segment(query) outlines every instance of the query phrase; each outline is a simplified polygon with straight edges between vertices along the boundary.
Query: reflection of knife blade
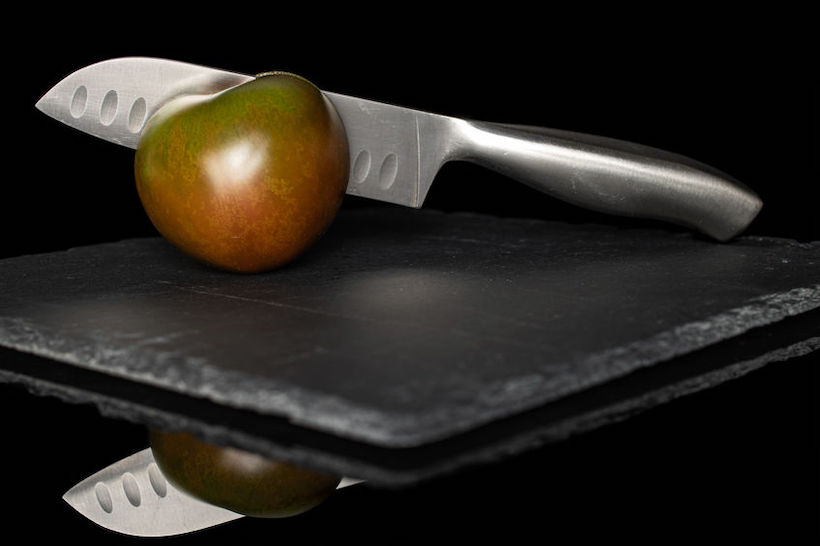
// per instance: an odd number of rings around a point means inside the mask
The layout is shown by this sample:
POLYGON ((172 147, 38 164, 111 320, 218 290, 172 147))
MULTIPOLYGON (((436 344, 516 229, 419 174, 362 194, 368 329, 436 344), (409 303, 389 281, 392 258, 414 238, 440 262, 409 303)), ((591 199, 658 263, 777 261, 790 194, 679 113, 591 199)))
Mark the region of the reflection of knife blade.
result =
MULTIPOLYGON (((188 533, 221 524, 243 517, 239 514, 201 501, 177 489, 164 477, 154 461, 151 449, 147 448, 115 463, 85 479, 66 492, 63 499, 76 510, 94 522, 110 530, 129 535, 148 537, 168 536, 188 533)), ((361 482, 355 479, 344 478, 337 488, 346 487, 361 482)))
MULTIPOLYGON (((762 206, 757 195, 725 174, 686 158, 643 146, 589 135, 546 129, 469 121, 327 92, 326 97, 334 104, 344 124, 351 150, 351 175, 346 193, 413 207, 421 206, 438 170, 446 161, 467 159, 525 183, 538 190, 577 205, 612 214, 658 219, 688 226, 720 240, 729 239, 747 227, 762 206)), ((99 62, 70 74, 42 97, 37 106, 41 111, 73 127, 118 144, 136 149, 144 122, 162 105, 183 94, 213 94, 250 80, 251 76, 164 59, 132 57, 99 62)))

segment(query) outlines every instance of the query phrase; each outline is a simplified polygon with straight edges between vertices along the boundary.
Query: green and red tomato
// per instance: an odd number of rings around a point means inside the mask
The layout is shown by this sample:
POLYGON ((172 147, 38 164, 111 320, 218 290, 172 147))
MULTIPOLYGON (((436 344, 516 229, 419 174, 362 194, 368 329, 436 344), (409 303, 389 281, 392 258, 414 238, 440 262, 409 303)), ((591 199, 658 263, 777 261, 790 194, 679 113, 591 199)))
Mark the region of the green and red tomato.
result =
POLYGON ((349 176, 349 152, 344 126, 331 102, 308 80, 287 72, 271 72, 215 95, 181 97, 160 108, 146 123, 135 156, 135 175, 138 193, 147 215, 160 234, 186 254, 213 267, 235 272, 254 273, 278 268, 296 259, 315 243, 330 226, 342 202, 349 176))

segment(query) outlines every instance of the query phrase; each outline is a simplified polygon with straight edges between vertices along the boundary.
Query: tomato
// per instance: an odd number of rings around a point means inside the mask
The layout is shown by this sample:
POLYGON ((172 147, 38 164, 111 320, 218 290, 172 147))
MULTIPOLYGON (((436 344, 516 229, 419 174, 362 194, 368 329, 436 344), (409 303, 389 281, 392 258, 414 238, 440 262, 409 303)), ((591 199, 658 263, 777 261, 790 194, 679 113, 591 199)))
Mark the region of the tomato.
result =
POLYGON ((349 151, 344 126, 331 102, 308 80, 287 72, 265 73, 248 82, 214 95, 181 97, 160 108, 146 124, 137 147, 134 168, 138 195, 148 216, 161 235, 186 254, 209 265, 229 271, 251 273, 270 270, 291 262, 307 250, 329 228, 342 202, 349 176, 349 151))
POLYGON ((151 430, 149 435, 151 446, 156 463, 167 479, 177 488, 204 501, 248 516, 270 518, 281 518, 301 514, 317 506, 329 497, 341 481, 339 477, 283 462, 273 461, 256 454, 233 448, 206 443, 189 434, 151 430))

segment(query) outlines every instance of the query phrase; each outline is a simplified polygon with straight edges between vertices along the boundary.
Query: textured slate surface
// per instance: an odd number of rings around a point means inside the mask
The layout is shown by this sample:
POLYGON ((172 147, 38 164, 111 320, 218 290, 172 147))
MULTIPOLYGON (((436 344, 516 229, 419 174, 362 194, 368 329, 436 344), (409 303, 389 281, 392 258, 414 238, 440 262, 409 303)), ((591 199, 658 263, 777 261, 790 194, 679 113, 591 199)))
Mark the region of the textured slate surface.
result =
MULTIPOLYGON (((665 403, 737 379, 768 364, 805 359, 817 364, 820 357, 820 307, 725 341, 539 407, 443 440, 407 449, 397 449, 358 442, 288 424, 284 419, 240 410, 86 370, 69 367, 55 361, 7 349, 0 349, 0 382, 19 383, 35 395, 52 396, 73 404, 93 404, 104 416, 150 428, 187 431, 213 443, 230 445, 259 453, 270 458, 321 469, 339 475, 359 477, 378 487, 402 487, 471 467, 499 461, 628 418, 665 403)), ((800 395, 800 391, 766 393, 768 402, 800 395)))
POLYGON ((0 261, 0 345, 239 408, 286 418, 300 426, 379 446, 421 446, 545 404, 820 307, 820 245, 765 238, 742 238, 730 244, 718 244, 684 233, 645 229, 615 229, 609 226, 573 225, 390 208, 344 211, 320 245, 293 266, 264 275, 244 276, 212 271, 186 259, 160 239, 138 239, 0 261))

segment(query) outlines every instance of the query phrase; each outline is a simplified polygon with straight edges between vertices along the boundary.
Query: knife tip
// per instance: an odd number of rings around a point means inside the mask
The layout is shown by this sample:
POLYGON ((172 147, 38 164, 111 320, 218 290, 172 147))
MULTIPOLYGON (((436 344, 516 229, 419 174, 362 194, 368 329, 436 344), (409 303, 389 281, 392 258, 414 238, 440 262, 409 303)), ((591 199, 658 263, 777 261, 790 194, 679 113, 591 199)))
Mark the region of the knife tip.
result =
POLYGON ((54 94, 54 89, 52 89, 40 97, 40 98, 34 105, 35 108, 44 114, 50 117, 55 118, 54 104, 55 99, 54 94))

